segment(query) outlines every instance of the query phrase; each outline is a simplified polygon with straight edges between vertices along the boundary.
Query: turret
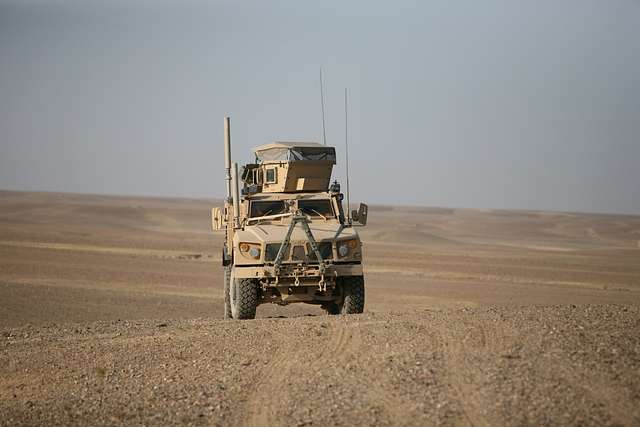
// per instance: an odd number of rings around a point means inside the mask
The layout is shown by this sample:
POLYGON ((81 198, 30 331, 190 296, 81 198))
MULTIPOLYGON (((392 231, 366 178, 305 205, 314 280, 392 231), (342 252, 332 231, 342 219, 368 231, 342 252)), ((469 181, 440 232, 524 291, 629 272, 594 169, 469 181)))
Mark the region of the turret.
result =
POLYGON ((245 185, 243 190, 245 194, 259 193, 306 192, 319 192, 328 190, 333 167, 336 163, 335 148, 316 143, 304 142, 275 142, 270 144, 266 144, 255 148, 255 163, 246 165, 242 175, 242 180, 245 185))

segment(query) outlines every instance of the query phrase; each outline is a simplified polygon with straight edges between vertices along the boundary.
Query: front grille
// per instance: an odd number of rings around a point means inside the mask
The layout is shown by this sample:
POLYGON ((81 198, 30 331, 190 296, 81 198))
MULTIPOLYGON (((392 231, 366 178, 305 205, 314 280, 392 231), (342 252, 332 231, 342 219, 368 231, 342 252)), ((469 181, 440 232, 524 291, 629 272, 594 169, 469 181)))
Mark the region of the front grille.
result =
MULTIPOLYGON (((332 242, 318 242, 318 248, 320 253, 323 260, 329 260, 333 258, 332 242)), ((315 256, 309 243, 307 243, 307 253, 309 254, 309 258, 314 261, 317 261, 315 256)))
MULTIPOLYGON (((270 262, 275 261, 276 257, 281 246, 281 244, 277 243, 266 244, 265 255, 265 261, 270 262)), ((285 247, 282 260, 285 261, 289 261, 289 246, 285 247)))
MULTIPOLYGON (((308 242, 304 245, 300 244, 294 245, 292 251, 290 244, 285 248, 282 260, 283 262, 292 261, 299 261, 313 263, 317 263, 317 260, 311 248, 311 246, 308 242)), ((265 252, 265 262, 274 262, 281 245, 280 243, 271 243, 266 245, 265 252)), ((331 242, 318 242, 318 248, 323 260, 329 260, 333 259, 333 251, 331 242)))
POLYGON ((306 255, 304 246, 300 245, 298 245, 293 247, 292 256, 293 257, 291 257, 293 261, 306 261, 307 259, 307 255, 306 255))

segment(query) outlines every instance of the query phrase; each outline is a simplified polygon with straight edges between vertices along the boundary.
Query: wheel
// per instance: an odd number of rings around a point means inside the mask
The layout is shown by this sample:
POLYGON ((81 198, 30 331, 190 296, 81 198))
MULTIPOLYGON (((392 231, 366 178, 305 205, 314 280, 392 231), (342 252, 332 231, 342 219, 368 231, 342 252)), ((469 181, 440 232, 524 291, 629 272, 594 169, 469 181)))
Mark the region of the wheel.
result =
POLYGON ((329 315, 336 315, 340 314, 341 308, 337 303, 333 302, 329 302, 322 305, 322 309, 329 315))
POLYGON ((258 303, 258 290, 257 283, 252 279, 234 279, 229 281, 231 285, 230 294, 230 301, 231 311, 233 319, 254 319, 256 314, 256 310, 258 303))
POLYGON ((363 276, 344 276, 341 281, 343 300, 340 310, 340 314, 356 314, 363 313, 364 309, 365 299, 364 280, 363 276))
POLYGON ((231 305, 230 298, 230 287, 231 271, 230 267, 224 267, 224 319, 232 319, 231 305))

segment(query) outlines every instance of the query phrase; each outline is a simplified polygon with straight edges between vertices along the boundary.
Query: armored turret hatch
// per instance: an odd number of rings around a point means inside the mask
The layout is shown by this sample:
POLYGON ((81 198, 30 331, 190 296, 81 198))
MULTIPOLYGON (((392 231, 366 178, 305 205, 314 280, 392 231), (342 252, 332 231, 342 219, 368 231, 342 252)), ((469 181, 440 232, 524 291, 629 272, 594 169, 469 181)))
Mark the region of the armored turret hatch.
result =
POLYGON ((243 179, 246 184, 254 184, 257 190, 266 193, 312 191, 327 191, 329 186, 333 166, 336 162, 335 148, 316 143, 306 142, 273 142, 255 148, 255 163, 247 166, 243 179))

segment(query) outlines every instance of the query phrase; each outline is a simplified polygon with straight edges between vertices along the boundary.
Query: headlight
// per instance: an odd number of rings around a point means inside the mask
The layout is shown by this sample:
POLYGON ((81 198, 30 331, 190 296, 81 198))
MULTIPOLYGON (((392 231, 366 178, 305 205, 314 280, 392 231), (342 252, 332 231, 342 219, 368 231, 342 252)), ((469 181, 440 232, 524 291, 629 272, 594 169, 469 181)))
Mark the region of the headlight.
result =
POLYGON ((354 255, 359 245, 357 238, 348 240, 337 242, 337 250, 339 258, 344 258, 350 255, 354 255))
POLYGON ((338 253, 340 257, 345 257, 347 256, 349 252, 349 248, 347 244, 345 243, 341 243, 338 247, 338 253))
POLYGON ((260 251, 258 248, 254 247, 252 247, 249 251, 250 256, 256 259, 258 259, 260 256, 260 251))
POLYGON ((261 249, 259 244, 242 242, 238 246, 240 251, 243 256, 248 257, 255 259, 259 259, 261 254, 261 249))

